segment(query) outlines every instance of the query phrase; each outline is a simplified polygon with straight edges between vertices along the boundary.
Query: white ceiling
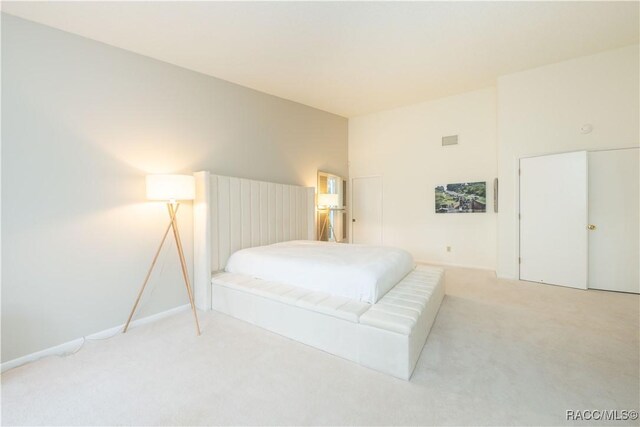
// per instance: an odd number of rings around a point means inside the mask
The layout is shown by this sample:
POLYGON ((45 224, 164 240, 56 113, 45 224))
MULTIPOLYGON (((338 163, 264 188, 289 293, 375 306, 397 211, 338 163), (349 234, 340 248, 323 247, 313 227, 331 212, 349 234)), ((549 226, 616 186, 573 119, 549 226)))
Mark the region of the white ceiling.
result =
POLYGON ((245 2, 3 2, 1 7, 5 12, 291 100, 349 117, 493 85, 497 76, 575 57, 636 43, 639 39, 639 2, 631 2, 245 2))

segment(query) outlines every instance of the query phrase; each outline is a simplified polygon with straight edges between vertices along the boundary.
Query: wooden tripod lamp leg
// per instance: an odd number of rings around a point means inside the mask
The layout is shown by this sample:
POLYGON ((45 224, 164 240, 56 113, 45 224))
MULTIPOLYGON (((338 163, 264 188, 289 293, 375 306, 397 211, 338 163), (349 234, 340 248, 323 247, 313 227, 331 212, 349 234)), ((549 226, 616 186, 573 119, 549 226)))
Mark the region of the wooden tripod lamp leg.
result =
POLYGON ((167 204, 172 223, 173 232, 181 264, 183 276, 195 321, 197 335, 201 334, 196 308, 194 302, 193 295, 188 275, 188 271, 181 241, 177 222, 175 214, 179 205, 176 203, 175 210, 172 203, 167 204))
POLYGON ((122 333, 126 333, 127 331, 133 316, 136 310, 145 288, 148 282, 152 272, 168 234, 173 225, 174 217, 177 212, 177 206, 171 218, 171 220, 165 231, 158 248, 153 259, 149 269, 147 273, 141 288, 138 294, 133 307, 128 318, 122 333))
POLYGON ((323 222, 323 224, 320 232, 319 239, 321 239, 323 238, 323 234, 327 224, 328 220, 329 211, 327 211, 327 213, 323 222))

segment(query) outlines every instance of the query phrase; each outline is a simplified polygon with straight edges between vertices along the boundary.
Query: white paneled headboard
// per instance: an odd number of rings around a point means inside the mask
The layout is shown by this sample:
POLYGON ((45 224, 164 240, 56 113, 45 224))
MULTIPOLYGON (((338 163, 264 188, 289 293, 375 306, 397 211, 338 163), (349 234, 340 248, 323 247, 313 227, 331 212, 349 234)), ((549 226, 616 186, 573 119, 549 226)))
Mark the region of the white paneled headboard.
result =
POLYGON ((207 310, 211 308, 211 273, 223 269, 229 257, 236 250, 291 240, 313 240, 315 236, 314 188, 257 181, 239 178, 220 176, 205 171, 194 173, 196 184, 196 197, 194 203, 194 298, 198 308, 207 310))

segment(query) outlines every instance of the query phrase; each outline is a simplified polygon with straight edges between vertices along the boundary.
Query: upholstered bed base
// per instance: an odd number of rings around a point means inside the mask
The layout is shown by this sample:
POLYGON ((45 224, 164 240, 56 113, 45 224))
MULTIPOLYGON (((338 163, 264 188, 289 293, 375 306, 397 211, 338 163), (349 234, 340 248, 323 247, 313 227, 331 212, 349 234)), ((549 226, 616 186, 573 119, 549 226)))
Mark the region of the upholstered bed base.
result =
POLYGON ((269 282, 236 274, 226 273, 215 274, 212 279, 212 308, 218 311, 365 366, 406 380, 410 378, 436 316, 444 295, 443 270, 431 267, 419 266, 375 304, 371 305, 278 283, 269 282))
POLYGON ((197 308, 204 310, 213 309, 368 367, 405 379, 410 378, 444 295, 441 269, 420 266, 410 273, 381 299, 372 305, 291 286, 230 273, 211 273, 224 269, 230 255, 241 249, 294 240, 313 240, 315 235, 315 189, 304 187, 214 175, 206 171, 194 173, 196 184, 196 196, 194 204, 194 297, 197 308))

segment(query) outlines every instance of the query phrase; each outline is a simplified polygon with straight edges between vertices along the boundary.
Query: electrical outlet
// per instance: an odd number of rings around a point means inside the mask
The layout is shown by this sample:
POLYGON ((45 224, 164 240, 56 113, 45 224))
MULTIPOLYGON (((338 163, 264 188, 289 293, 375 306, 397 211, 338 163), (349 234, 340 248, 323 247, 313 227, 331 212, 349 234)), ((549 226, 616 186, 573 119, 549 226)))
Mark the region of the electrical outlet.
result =
POLYGON ((451 252, 451 246, 447 246, 446 249, 447 252, 451 252))

